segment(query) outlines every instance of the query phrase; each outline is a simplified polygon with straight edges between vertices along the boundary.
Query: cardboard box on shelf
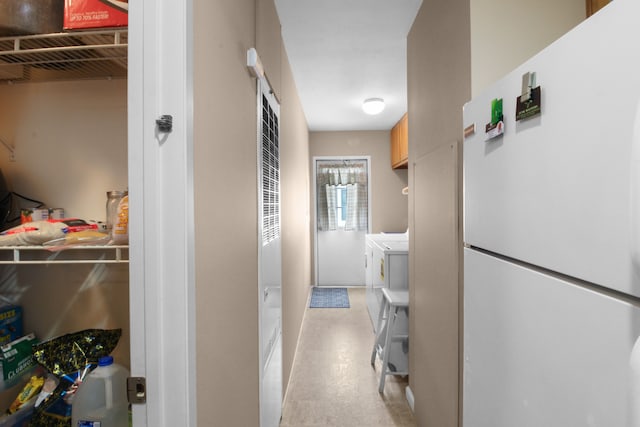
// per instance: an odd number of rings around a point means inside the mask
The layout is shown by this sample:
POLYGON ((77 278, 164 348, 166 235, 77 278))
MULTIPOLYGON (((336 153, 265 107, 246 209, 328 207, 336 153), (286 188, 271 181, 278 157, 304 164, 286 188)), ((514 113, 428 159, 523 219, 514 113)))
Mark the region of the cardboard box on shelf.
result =
POLYGON ((64 15, 64 21, 63 26, 65 30, 77 30, 118 27, 126 27, 128 24, 128 0, 124 1, 120 0, 65 0, 64 15))
POLYGON ((4 390, 22 382, 24 384, 35 367, 36 363, 33 357, 33 353, 32 346, 38 342, 33 332, 27 335, 4 345, 0 346, 0 370, 1 374, 0 381, 0 390, 4 390))

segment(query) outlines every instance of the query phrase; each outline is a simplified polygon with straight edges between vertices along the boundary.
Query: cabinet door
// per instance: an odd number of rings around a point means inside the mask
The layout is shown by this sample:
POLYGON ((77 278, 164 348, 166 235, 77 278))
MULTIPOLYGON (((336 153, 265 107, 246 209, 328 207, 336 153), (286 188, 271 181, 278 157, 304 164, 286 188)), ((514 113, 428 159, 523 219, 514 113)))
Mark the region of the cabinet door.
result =
POLYGON ((408 162, 408 115, 409 114, 405 113, 400 122, 399 143, 400 162, 404 163, 408 162))
POLYGON ((132 376, 146 377, 147 403, 133 405, 133 423, 135 427, 148 426, 161 427, 196 426, 194 308, 193 254, 194 242, 193 231, 192 138, 187 125, 192 122, 190 103, 192 96, 192 56, 187 29, 191 19, 190 3, 170 0, 144 0, 130 3, 129 16, 128 122, 129 189, 130 196, 130 252, 131 370, 132 376), (161 115, 172 115, 173 130, 167 133, 159 130, 155 122, 161 115))
POLYGON ((391 130, 390 136, 391 158, 391 166, 394 167, 396 166, 400 159, 399 131, 399 126, 396 124, 391 130))
POLYGON ((586 5, 587 17, 588 17, 595 13, 599 10, 605 6, 610 3, 611 0, 586 0, 586 5))
POLYGON ((406 113, 391 130, 391 164, 393 169, 402 168, 407 168, 408 164, 408 126, 407 115, 406 113))

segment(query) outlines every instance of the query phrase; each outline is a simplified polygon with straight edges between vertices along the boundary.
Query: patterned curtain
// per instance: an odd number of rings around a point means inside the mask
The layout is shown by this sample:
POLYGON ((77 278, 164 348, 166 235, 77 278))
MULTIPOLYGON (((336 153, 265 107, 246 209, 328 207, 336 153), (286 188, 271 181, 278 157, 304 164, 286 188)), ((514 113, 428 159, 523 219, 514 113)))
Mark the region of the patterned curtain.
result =
POLYGON ((346 219, 345 230, 348 231, 357 231, 359 226, 358 221, 358 213, 359 209, 358 202, 358 183, 346 185, 347 191, 346 219))
POLYGON ((337 193, 336 189, 336 185, 325 184, 326 194, 326 201, 327 205, 326 210, 327 220, 326 218, 327 226, 327 230, 336 230, 337 226, 337 214, 336 210, 337 206, 336 199, 337 193))

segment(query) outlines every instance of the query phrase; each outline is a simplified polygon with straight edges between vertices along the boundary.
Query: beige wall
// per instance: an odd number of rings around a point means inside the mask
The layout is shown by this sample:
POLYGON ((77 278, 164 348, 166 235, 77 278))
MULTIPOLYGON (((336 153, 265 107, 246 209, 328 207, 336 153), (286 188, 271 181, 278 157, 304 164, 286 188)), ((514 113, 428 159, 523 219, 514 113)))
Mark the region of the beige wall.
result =
POLYGON ((283 44, 281 36, 281 28, 275 5, 274 0, 256 0, 257 13, 256 20, 256 48, 266 71, 267 77, 272 90, 274 91, 280 102, 282 102, 282 75, 281 71, 283 64, 282 59, 282 48, 283 44))
MULTIPOLYGON (((401 190, 408 185, 407 169, 394 170, 391 168, 390 153, 390 131, 350 131, 348 132, 310 132, 310 158, 317 156, 371 156, 371 185, 372 223, 371 232, 376 233, 384 231, 391 232, 406 232, 408 221, 408 198, 401 194, 401 190)), ((312 222, 316 219, 312 211, 312 222)), ((313 211, 313 199, 311 205, 313 211)))
POLYGON ((66 214, 86 219, 105 220, 106 191, 127 188, 127 85, 126 79, 18 84, 0 86, 0 138, 15 146, 15 162, 9 161, 9 151, 0 145, 0 166, 13 190, 26 196, 43 201, 49 206, 65 208, 66 214))
POLYGON ((283 374, 285 388, 289 380, 294 357, 311 282, 311 240, 309 230, 310 216, 309 205, 309 135, 306 120, 296 89, 286 53, 283 47, 282 58, 282 82, 280 151, 281 155, 281 182, 282 200, 281 211, 282 233, 282 297, 283 311, 282 315, 283 341, 283 374))
POLYGON ((198 425, 259 425, 258 324, 257 208, 256 83, 246 69, 246 50, 255 46, 255 0, 222 1, 200 0, 194 2, 194 162, 196 253, 196 353, 198 425))
POLYGON ((258 233, 256 117, 256 83, 246 69, 246 50, 255 46, 265 66, 268 78, 281 102, 282 247, 283 255, 283 372, 286 382, 289 376, 310 283, 308 217, 308 132, 281 40, 279 24, 273 0, 252 0, 226 1, 196 0, 194 4, 195 59, 194 94, 194 158, 196 250, 196 344, 198 425, 259 426, 258 233))
POLYGON ((586 18, 585 0, 541 0, 534 3, 526 0, 470 0, 471 21, 472 83, 472 92, 474 96, 478 94, 486 87, 518 66, 586 18))
POLYGON ((469 25, 469 0, 456 0, 447 2, 424 0, 408 37, 408 81, 410 192, 410 385, 415 397, 415 415, 420 426, 454 427, 458 425, 459 362, 459 253, 461 242, 459 229, 460 207, 458 196, 459 185, 459 147, 462 124, 461 106, 469 99, 471 90, 469 25))

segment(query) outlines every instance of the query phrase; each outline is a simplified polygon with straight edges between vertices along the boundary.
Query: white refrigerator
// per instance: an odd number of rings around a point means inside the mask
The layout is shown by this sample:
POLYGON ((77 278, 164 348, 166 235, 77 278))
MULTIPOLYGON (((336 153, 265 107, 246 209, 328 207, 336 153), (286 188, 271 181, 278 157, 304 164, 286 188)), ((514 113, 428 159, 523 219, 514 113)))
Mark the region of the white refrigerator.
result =
POLYGON ((640 132, 640 1, 616 0, 480 94, 464 107, 464 306, 463 427, 615 427, 640 426, 640 132), (502 99, 502 122, 500 114, 498 99, 502 99), (516 121, 517 109, 523 117, 516 121))

